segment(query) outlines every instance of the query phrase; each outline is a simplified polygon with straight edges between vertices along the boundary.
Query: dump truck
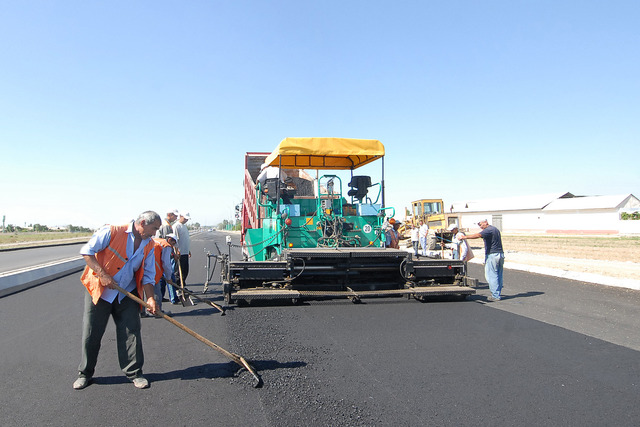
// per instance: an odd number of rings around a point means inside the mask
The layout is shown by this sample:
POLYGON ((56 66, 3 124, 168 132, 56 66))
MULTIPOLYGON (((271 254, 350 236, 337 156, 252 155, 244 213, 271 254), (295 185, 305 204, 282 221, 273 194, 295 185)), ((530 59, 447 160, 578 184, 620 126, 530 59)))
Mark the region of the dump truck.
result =
POLYGON ((434 295, 456 295, 465 297, 476 292, 468 286, 462 261, 423 258, 415 259, 410 252, 385 247, 385 230, 395 213, 395 208, 385 206, 384 163, 385 148, 379 140, 340 138, 284 138, 273 152, 246 152, 244 169, 244 196, 241 210, 242 226, 241 237, 242 259, 231 259, 230 254, 221 255, 221 280, 226 304, 241 303, 264 299, 288 299, 295 303, 305 299, 348 298, 355 302, 370 297, 404 296, 421 300, 434 295), (261 171, 271 167, 271 178, 261 178, 261 171), (354 173, 365 169, 378 173, 374 176, 354 173))

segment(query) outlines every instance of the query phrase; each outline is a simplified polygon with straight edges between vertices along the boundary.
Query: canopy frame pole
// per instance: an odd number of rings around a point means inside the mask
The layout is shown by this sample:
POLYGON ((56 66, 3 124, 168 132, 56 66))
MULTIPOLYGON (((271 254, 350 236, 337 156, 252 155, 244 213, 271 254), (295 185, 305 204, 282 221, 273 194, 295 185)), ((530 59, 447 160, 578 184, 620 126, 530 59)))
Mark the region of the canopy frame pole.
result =
POLYGON ((382 177, 381 181, 382 191, 382 208, 384 208, 386 207, 385 200, 385 183, 384 170, 385 172, 384 163, 384 156, 381 157, 382 163, 382 177))

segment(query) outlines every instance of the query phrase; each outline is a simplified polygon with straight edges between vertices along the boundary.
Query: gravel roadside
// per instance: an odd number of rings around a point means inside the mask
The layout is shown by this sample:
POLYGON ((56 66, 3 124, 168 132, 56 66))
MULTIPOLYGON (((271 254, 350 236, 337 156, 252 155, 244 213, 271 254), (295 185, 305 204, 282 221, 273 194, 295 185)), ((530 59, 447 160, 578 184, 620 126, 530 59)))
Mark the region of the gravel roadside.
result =
MULTIPOLYGON (((585 282, 640 290, 640 253, 640 238, 624 238, 589 236, 537 236, 503 235, 503 245, 505 249, 505 268, 530 272, 585 282)), ((475 257, 469 262, 483 265, 484 255, 484 247, 481 239, 468 240, 475 257)), ((404 243, 407 247, 410 243, 405 239, 404 243)))
MULTIPOLYGON (((638 246, 624 252, 620 251, 616 252, 621 255, 614 259, 615 249, 604 251, 596 247, 591 247, 589 252, 581 251, 576 251, 580 257, 558 256, 558 248, 562 251, 566 251, 566 247, 561 246, 545 249, 541 246, 536 253, 519 250, 510 249, 508 237, 504 242, 505 250, 505 268, 525 271, 592 283, 640 290, 640 263, 631 261, 631 254, 639 249, 638 246), (587 253, 590 258, 583 257, 587 253)), ((475 241, 471 246, 475 256, 471 262, 482 264, 484 259, 484 246, 478 246, 475 241)))

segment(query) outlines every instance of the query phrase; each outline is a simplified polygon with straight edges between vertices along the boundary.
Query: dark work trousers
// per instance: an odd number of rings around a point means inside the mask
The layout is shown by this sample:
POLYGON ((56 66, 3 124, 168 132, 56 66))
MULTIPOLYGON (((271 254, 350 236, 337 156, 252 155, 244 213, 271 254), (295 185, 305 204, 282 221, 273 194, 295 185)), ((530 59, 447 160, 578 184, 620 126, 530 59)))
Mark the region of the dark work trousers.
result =
POLYGON ((116 327, 116 338, 119 363, 122 370, 129 379, 141 376, 144 359, 141 336, 140 309, 138 303, 126 297, 119 303, 117 296, 112 304, 100 299, 95 306, 89 293, 85 291, 85 307, 83 321, 82 356, 79 368, 79 375, 91 378, 94 373, 102 338, 107 326, 109 317, 113 317, 116 327))
MULTIPOLYGON (((184 255, 180 254, 180 269, 178 269, 179 270, 174 270, 175 273, 178 280, 179 280, 179 277, 180 271, 181 268, 182 276, 182 278, 184 282, 184 286, 186 286, 186 281, 189 271, 189 256, 188 254, 184 255)), ((182 283, 178 281, 177 283, 179 286, 183 284, 182 283)))

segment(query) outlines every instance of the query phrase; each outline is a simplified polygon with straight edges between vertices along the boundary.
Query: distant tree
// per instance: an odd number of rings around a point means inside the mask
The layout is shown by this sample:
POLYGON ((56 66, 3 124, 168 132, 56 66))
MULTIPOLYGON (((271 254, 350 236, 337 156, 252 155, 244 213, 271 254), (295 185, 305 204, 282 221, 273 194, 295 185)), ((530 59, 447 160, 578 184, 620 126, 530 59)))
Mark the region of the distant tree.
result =
POLYGON ((630 213, 626 212, 622 212, 621 215, 621 219, 624 220, 640 220, 640 212, 636 212, 630 213))
POLYGON ((67 230, 72 233, 80 233, 78 232, 85 233, 91 233, 94 231, 90 229, 85 227, 79 226, 75 226, 70 224, 67 226, 67 230))
POLYGON ((51 231, 46 225, 38 224, 33 224, 33 231, 37 232, 38 233, 43 233, 46 231, 51 231))

